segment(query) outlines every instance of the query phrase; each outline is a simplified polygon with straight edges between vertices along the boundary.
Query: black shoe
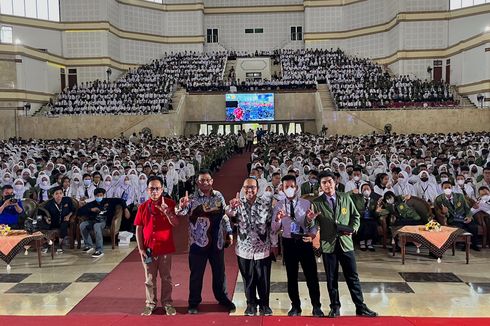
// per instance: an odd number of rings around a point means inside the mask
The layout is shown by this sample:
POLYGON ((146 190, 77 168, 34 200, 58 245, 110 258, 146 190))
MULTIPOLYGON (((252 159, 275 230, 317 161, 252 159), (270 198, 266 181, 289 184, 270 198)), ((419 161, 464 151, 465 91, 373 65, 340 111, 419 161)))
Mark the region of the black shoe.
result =
POLYGON ((198 311, 197 306, 189 306, 188 309, 188 314, 198 314, 198 311))
POLYGON ((323 312, 320 307, 313 307, 312 314, 315 317, 323 317, 325 316, 323 312))
POLYGON ((249 316, 255 316, 257 313, 257 309, 255 305, 251 305, 249 304, 246 309, 244 313, 244 315, 249 316))
POLYGON ((362 251, 366 251, 367 250, 366 246, 360 246, 360 250, 362 251))
POLYGON ((340 316, 340 310, 336 308, 331 308, 327 316, 329 318, 335 318, 339 316, 340 316))
POLYGON ((367 247, 370 252, 375 252, 375 248, 371 245, 370 245, 367 247))
POLYGON ((220 302, 219 304, 222 306, 226 307, 228 309, 229 313, 234 313, 236 311, 236 307, 234 303, 233 302, 228 300, 229 301, 220 302))
POLYGON ((92 255, 93 258, 98 258, 103 256, 104 254, 103 252, 99 251, 95 251, 92 255))
POLYGON ((288 314, 288 316, 301 316, 302 311, 301 308, 293 306, 289 311, 288 314))
POLYGON ((261 306, 259 310, 261 316, 272 316, 273 313, 270 307, 268 306, 261 306))
POLYGON ((358 309, 356 309, 356 314, 357 316, 370 317, 375 317, 379 315, 375 312, 371 310, 366 306, 363 307, 358 309))

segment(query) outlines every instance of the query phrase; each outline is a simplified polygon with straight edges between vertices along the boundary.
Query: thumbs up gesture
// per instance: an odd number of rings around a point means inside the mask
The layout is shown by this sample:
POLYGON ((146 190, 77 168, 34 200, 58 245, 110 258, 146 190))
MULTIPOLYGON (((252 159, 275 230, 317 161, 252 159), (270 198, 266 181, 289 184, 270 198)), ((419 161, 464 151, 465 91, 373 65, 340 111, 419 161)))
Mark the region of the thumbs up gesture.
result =
POLYGON ((320 215, 320 212, 315 212, 314 210, 314 206, 311 207, 311 208, 307 210, 306 215, 308 221, 312 221, 315 220, 318 215, 320 215))
POLYGON ((236 196, 236 197, 229 201, 231 202, 229 203, 231 208, 234 209, 239 208, 237 207, 241 206, 240 195, 237 191, 236 196))
POLYGON ((188 191, 186 191, 185 196, 181 198, 179 202, 179 206, 182 208, 187 208, 189 206, 190 200, 188 195, 188 191))

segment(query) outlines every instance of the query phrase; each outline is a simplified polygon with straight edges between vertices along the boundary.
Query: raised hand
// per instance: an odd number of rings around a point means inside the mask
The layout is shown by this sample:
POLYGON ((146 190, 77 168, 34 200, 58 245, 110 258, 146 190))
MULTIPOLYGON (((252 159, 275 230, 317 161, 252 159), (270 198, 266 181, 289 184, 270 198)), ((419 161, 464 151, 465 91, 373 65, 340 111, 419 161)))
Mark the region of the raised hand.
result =
POLYGON ((285 213, 284 209, 280 209, 276 215, 276 222, 280 222, 279 221, 286 216, 286 211, 285 213))
POLYGON ((231 200, 229 204, 232 209, 235 209, 241 206, 240 195, 238 191, 236 194, 236 197, 231 200))
POLYGON ((315 220, 318 215, 320 215, 320 212, 315 212, 314 210, 314 206, 311 206, 311 208, 307 210, 306 215, 307 219, 310 221, 311 221, 315 220))
MULTIPOLYGON (((188 195, 188 191, 186 191, 185 194, 186 195, 179 200, 179 204, 180 208, 187 208, 189 206, 190 200, 188 195)), ((163 201, 162 199, 162 203, 164 203, 163 201)))

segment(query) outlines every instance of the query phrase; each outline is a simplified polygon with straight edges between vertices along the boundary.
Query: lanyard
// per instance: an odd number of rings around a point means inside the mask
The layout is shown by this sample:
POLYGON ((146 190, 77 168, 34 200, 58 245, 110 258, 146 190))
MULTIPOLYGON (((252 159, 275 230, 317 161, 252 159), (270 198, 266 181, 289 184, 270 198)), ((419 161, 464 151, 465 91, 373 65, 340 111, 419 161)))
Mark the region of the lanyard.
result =
MULTIPOLYGON (((288 199, 285 199, 285 210, 287 214, 288 212, 288 205, 290 208, 290 204, 288 199)), ((294 213, 299 202, 299 200, 297 200, 293 207, 294 213)), ((291 219, 294 221, 296 221, 296 213, 295 216, 291 219)), ((291 217, 291 213, 293 212, 289 212, 289 216, 291 217)))

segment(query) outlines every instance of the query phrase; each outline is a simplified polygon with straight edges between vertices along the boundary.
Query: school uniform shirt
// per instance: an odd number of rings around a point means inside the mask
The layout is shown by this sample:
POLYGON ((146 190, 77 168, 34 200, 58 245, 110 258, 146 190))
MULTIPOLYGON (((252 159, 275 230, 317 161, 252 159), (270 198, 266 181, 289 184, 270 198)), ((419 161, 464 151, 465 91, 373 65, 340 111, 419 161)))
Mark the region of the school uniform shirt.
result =
POLYGON ((139 226, 143 228, 143 241, 146 248, 150 248, 152 251, 152 256, 155 257, 173 253, 175 252, 175 247, 173 239, 173 228, 168 219, 157 207, 161 205, 163 200, 170 210, 174 210, 176 205, 174 201, 168 198, 161 197, 158 201, 154 202, 151 198, 139 206, 138 211, 135 218, 134 225, 139 226))
POLYGON ((302 198, 294 198, 293 200, 285 199, 277 202, 273 209, 273 213, 271 225, 273 233, 271 241, 273 247, 276 247, 278 243, 278 237, 277 235, 278 231, 282 229, 282 238, 291 238, 291 226, 293 222, 298 226, 303 229, 302 233, 313 234, 317 234, 317 226, 313 224, 309 225, 306 221, 306 214, 311 205, 310 201, 302 198), (286 216, 279 221, 276 221, 277 213, 282 210, 286 212, 286 216), (291 200, 295 216, 291 218, 291 200))

